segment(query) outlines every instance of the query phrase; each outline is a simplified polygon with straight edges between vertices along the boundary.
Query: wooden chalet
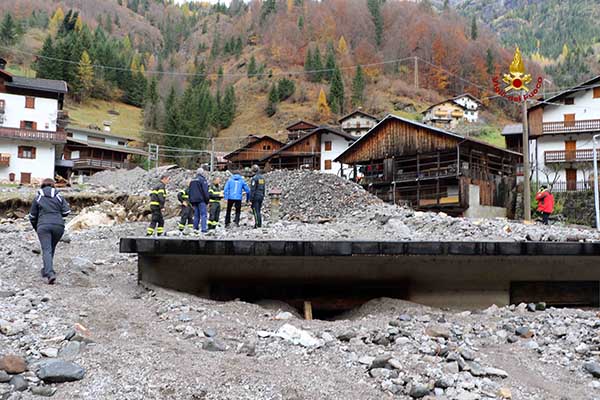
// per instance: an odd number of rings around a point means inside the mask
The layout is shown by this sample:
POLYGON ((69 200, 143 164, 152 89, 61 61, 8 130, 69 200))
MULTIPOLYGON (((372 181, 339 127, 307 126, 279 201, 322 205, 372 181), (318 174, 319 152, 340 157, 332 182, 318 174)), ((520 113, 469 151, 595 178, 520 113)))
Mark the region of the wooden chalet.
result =
POLYGON ((386 201, 410 205, 415 208, 441 210, 453 215, 479 216, 511 216, 516 197, 516 165, 522 163, 522 154, 504 149, 431 126, 392 115, 388 115, 364 136, 358 140, 335 160, 354 167, 354 177, 366 188, 386 201))
POLYGON ((288 134, 288 142, 296 140, 305 135, 315 129, 319 127, 312 123, 302 120, 300 120, 286 127, 288 134))
POLYGON ((266 164, 265 168, 270 169, 303 169, 319 170, 326 172, 334 172, 333 161, 333 157, 326 159, 321 157, 339 147, 341 142, 344 149, 337 152, 338 155, 357 139, 350 135, 332 127, 322 126, 313 130, 296 140, 288 143, 273 153, 263 158, 261 161, 266 164))
POLYGON ((253 135, 249 135, 246 145, 224 156, 229 168, 243 168, 250 167, 255 164, 261 165, 265 164, 261 160, 279 149, 285 144, 267 135, 261 137, 253 135))

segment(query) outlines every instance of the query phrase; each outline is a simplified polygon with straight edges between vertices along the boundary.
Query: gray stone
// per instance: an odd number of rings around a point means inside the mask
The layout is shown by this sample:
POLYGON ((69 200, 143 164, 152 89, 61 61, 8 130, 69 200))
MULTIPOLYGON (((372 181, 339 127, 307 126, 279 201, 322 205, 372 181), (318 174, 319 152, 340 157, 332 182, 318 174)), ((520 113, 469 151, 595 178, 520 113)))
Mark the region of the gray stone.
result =
POLYGON ((342 333, 337 336, 337 339, 343 342, 347 342, 351 340, 353 338, 357 336, 357 332, 353 330, 349 330, 342 333))
POLYGON ((436 381, 435 383, 435 387, 438 388, 445 389, 449 388, 453 386, 455 382, 454 378, 453 378, 449 376, 444 376, 436 381))
POLYGON ((248 356, 255 356, 256 354, 256 343, 253 341, 247 341, 240 345, 240 346, 238 350, 238 353, 247 355, 248 356))
POLYGON ((378 356, 371 362, 370 369, 385 368, 388 366, 388 361, 393 357, 390 355, 381 355, 383 356, 378 356))
POLYGON ((69 361, 73 361, 79 354, 83 346, 86 346, 80 342, 74 341, 69 341, 58 353, 58 357, 65 360, 69 361))
POLYGON ((389 366, 395 369, 402 370, 405 366, 405 364, 399 360, 394 358, 390 358, 387 362, 389 366))
POLYGON ((226 346, 222 343, 216 339, 211 338, 203 342, 202 347, 203 350, 214 352, 221 352, 226 351, 226 346))
POLYGON ((599 364, 595 362, 588 362, 584 364, 584 369, 593 376, 597 378, 600 378, 600 364, 599 364))
POLYGON ((180 322, 190 322, 192 319, 188 314, 184 313, 182 314, 180 314, 178 318, 180 322))
POLYGON ((531 303, 527 304, 527 310, 531 312, 535 312, 536 310, 536 304, 534 303, 531 303))
POLYGON ((56 393, 57 389, 53 387, 49 386, 32 386, 31 389, 32 394, 39 396, 47 397, 51 397, 56 393))
POLYGON ((400 321, 405 322, 411 321, 411 316, 407 314, 401 314, 398 318, 400 321))
POLYGON ((75 381, 83 379, 85 375, 85 369, 77 364, 70 362, 56 359, 54 360, 48 360, 40 363, 40 367, 37 373, 38 378, 48 383, 57 383, 75 381))
POLYGON ((469 372, 474 376, 477 377, 481 377, 486 375, 485 370, 479 363, 470 361, 467 364, 469 368, 469 372))
POLYGON ((567 335, 567 328, 562 326, 560 326, 555 328, 554 328, 552 332, 555 337, 559 338, 563 337, 567 335))
POLYGON ((545 311, 547 306, 545 302, 540 302, 536 304, 536 310, 541 311, 545 311))
POLYGON ((13 375, 9 383, 13 388, 14 391, 19 391, 19 392, 27 390, 29 386, 29 385, 26 379, 20 375, 13 375))
POLYGON ((463 347, 459 349, 460 356, 461 355, 465 361, 471 361, 475 360, 476 356, 474 352, 469 349, 463 347))
POLYGON ((518 336, 514 335, 509 335, 507 338, 507 342, 510 343, 515 343, 519 340, 518 336))
POLYGON ((431 326, 426 329, 426 334, 431 337, 449 339, 450 335, 450 331, 446 328, 441 326, 431 326))
POLYGON ((486 376, 493 377, 507 378, 509 374, 505 371, 501 369, 490 367, 486 367, 484 370, 486 376))
POLYGON ((16 292, 8 290, 9 291, 0 291, 0 298, 7 298, 12 297, 16 295, 16 292))
POLYGON ((385 368, 374 368, 369 371, 370 376, 374 378, 391 379, 389 378, 395 377, 392 370, 385 368))
POLYGON ((0 319, 0 333, 1 333, 7 336, 13 336, 22 333, 24 330, 24 326, 21 324, 15 323, 11 323, 5 320, 0 319))
POLYGON ((207 337, 211 338, 216 336, 217 334, 216 330, 212 328, 204 328, 203 331, 204 335, 207 337))
POLYGON ((524 345, 525 348, 532 350, 538 350, 540 346, 539 345, 536 341, 532 340, 528 341, 526 341, 526 343, 524 345))
POLYGON ((427 385, 419 384, 417 383, 412 385, 409 392, 409 396, 413 398, 422 398, 429 394, 431 391, 430 387, 427 385))
POLYGON ((523 338, 530 338, 534 336, 534 334, 528 327, 522 326, 523 327, 519 327, 515 330, 515 334, 523 338))
POLYGON ((2 370, 0 370, 0 383, 5 383, 10 381, 11 377, 8 373, 2 370))

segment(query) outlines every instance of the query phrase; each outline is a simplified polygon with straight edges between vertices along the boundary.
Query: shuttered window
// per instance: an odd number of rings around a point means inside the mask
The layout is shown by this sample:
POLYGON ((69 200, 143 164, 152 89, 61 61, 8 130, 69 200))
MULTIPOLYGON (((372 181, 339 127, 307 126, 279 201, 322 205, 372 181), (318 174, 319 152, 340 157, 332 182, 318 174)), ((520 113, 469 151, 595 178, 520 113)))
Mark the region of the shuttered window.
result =
POLYGON ((35 107, 35 97, 27 96, 25 99, 25 107, 30 109, 34 109, 35 107))
POLYGON ((593 90, 593 98, 600 98, 600 87, 595 87, 593 90))
POLYGON ((21 121, 20 124, 20 128, 23 129, 27 129, 36 130, 37 128, 37 123, 33 121, 21 121))
POLYGON ((332 142, 330 141, 325 141, 325 151, 331 151, 332 149, 332 142))
POLYGON ((330 160, 325 160, 325 170, 331 170, 332 168, 332 161, 330 160))
POLYGON ((18 149, 18 158, 25 159, 36 159, 36 148, 32 146, 19 146, 18 149))

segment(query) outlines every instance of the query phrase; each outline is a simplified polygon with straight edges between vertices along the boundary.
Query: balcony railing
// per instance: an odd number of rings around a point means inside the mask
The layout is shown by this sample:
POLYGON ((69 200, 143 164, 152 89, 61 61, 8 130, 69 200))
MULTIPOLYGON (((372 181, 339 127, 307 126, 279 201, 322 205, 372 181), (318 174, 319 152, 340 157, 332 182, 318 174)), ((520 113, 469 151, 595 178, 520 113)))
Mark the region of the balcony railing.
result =
POLYGON ((76 169, 84 169, 88 168, 95 169, 103 169, 101 170, 110 169, 131 169, 135 166, 128 161, 117 161, 105 160, 86 158, 82 158, 78 159, 73 159, 73 167, 76 169))
POLYGON ((578 149, 576 150, 570 150, 548 151, 544 151, 544 159, 545 163, 552 163, 575 162, 589 162, 593 161, 593 149, 578 149))
POLYGON ((545 134, 559 133, 578 132, 585 132, 600 131, 600 119, 592 119, 588 120, 565 121, 551 122, 544 122, 542 125, 544 135, 545 134))
POLYGON ((8 154, 0 154, 0 167, 5 167, 10 165, 10 155, 8 154))
POLYGON ((26 140, 37 141, 47 141, 55 143, 66 143, 66 132, 57 132, 43 131, 28 129, 9 128, 5 127, 0 127, 0 137, 5 137, 9 138, 26 140))
POLYGON ((555 182, 552 186, 552 192, 556 193, 570 191, 589 191, 593 190, 593 181, 561 181, 555 182))

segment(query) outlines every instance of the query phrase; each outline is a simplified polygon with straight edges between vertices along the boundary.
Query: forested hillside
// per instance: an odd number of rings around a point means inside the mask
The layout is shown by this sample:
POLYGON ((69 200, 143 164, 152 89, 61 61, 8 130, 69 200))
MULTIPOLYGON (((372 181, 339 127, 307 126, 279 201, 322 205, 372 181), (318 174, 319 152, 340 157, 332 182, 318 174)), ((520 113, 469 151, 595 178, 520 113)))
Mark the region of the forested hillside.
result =
MULTIPOLYGON (((145 139, 173 146, 200 148, 213 136, 240 138, 252 133, 273 134, 295 119, 304 118, 327 124, 357 106, 378 115, 394 112, 414 118, 432 102, 464 92, 481 97, 491 112, 488 116, 490 124, 505 114, 516 116, 517 107, 487 96, 492 95, 490 80, 510 63, 514 48, 502 48, 496 36, 476 21, 461 16, 450 7, 437 10, 427 2, 418 3, 377 0, 254 0, 248 3, 233 0, 229 6, 192 3, 178 6, 163 0, 19 0, 1 3, 0 52, 10 63, 35 72, 38 77, 65 79, 70 85, 71 101, 86 104, 97 100, 120 101, 143 108, 145 139)), ((235 146, 238 142, 219 140, 223 148, 235 146)), ((533 73, 540 70, 534 63, 528 66, 533 73)))

